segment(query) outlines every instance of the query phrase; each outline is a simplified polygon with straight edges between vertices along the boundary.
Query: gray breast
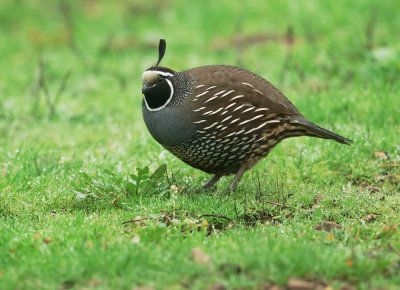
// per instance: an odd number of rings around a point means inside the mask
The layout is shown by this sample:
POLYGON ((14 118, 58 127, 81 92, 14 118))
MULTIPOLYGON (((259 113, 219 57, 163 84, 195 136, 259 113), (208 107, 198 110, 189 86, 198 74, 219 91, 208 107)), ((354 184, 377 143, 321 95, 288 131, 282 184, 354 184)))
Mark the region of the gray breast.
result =
POLYGON ((161 144, 170 147, 179 146, 196 134, 196 130, 188 112, 177 109, 174 107, 166 107, 158 111, 149 111, 143 102, 142 107, 142 112, 145 123, 149 131, 155 140, 161 144))

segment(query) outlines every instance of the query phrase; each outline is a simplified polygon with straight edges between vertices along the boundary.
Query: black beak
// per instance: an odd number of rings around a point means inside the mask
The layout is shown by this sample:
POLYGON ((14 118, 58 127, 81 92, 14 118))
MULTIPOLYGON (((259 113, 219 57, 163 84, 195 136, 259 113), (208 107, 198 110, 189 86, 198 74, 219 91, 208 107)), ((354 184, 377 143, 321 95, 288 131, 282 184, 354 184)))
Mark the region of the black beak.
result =
POLYGON ((149 86, 145 83, 144 82, 142 89, 142 94, 144 94, 153 86, 149 86))

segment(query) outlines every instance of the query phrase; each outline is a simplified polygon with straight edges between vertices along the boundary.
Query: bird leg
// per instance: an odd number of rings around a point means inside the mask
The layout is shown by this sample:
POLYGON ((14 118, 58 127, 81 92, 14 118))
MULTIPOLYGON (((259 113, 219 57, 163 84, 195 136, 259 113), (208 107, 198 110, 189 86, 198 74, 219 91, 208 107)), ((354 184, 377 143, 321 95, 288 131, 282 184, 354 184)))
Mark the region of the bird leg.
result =
POLYGON ((206 183, 202 186, 202 189, 208 189, 212 187, 212 186, 223 176, 215 174, 217 175, 215 175, 206 183))
POLYGON ((236 191, 237 186, 242 177, 246 170, 245 166, 242 165, 237 172, 233 180, 228 188, 228 192, 232 192, 236 191))

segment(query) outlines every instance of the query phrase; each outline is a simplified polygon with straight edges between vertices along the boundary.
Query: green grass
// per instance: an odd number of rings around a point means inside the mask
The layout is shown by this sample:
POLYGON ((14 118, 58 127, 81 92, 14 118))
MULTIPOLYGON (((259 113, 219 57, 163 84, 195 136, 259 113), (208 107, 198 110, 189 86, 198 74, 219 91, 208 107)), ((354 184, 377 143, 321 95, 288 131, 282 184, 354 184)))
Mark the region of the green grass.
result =
POLYGON ((400 83, 400 29, 399 4, 396 0, 379 3, 372 1, 236 1, 159 1, 10 1, 0 1, 0 189, 0 289, 67 288, 131 289, 138 286, 205 289, 219 284, 231 288, 255 289, 272 285, 286 286, 290 279, 297 278, 338 288, 348 286, 366 289, 382 287, 393 288, 400 284, 400 83), (167 52, 162 64, 179 71, 191 67, 210 64, 240 65, 263 76, 282 90, 308 119, 357 142, 351 147, 320 139, 296 138, 283 141, 241 181, 237 193, 225 194, 231 178, 223 178, 215 192, 193 193, 209 176, 184 164, 167 152, 151 138, 145 127, 141 114, 141 73, 156 62, 158 38, 167 39, 167 52), (39 59, 44 63, 43 77, 47 83, 49 99, 38 86, 39 59), (328 220, 342 226, 330 232, 316 229, 317 225, 328 220), (283 39, 289 26, 293 29, 294 44, 290 48, 283 39), (55 97, 63 78, 70 71, 70 76, 57 103, 55 97), (149 177, 161 164, 167 164, 167 173, 162 171, 150 181, 149 177), (235 37, 245 38, 242 49, 233 44, 235 37), (191 253, 194 248, 201 248, 200 258, 191 253), (227 218, 204 216, 200 215, 222 215, 227 218), (72 37, 77 49, 71 49, 72 37), (365 217, 375 214, 375 221, 365 217))

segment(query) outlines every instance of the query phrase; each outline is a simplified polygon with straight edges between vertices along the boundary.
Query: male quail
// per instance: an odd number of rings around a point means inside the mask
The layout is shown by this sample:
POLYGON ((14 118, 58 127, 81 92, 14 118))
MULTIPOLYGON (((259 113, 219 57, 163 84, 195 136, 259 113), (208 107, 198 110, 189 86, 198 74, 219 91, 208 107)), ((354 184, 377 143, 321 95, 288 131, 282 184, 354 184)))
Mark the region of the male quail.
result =
POLYGON ((158 66, 164 55, 166 47, 166 41, 161 38, 159 46, 159 57, 156 65, 146 70, 142 76, 143 88, 142 114, 147 127, 154 139, 180 159, 193 167, 215 175, 202 188, 211 188, 222 176, 236 174, 228 189, 234 191, 243 174, 266 156, 275 145, 285 138, 300 136, 309 136, 330 139, 349 145, 352 141, 318 126, 307 120, 286 97, 265 79, 245 69, 226 65, 215 65, 199 67, 177 72, 165 67, 158 66))

